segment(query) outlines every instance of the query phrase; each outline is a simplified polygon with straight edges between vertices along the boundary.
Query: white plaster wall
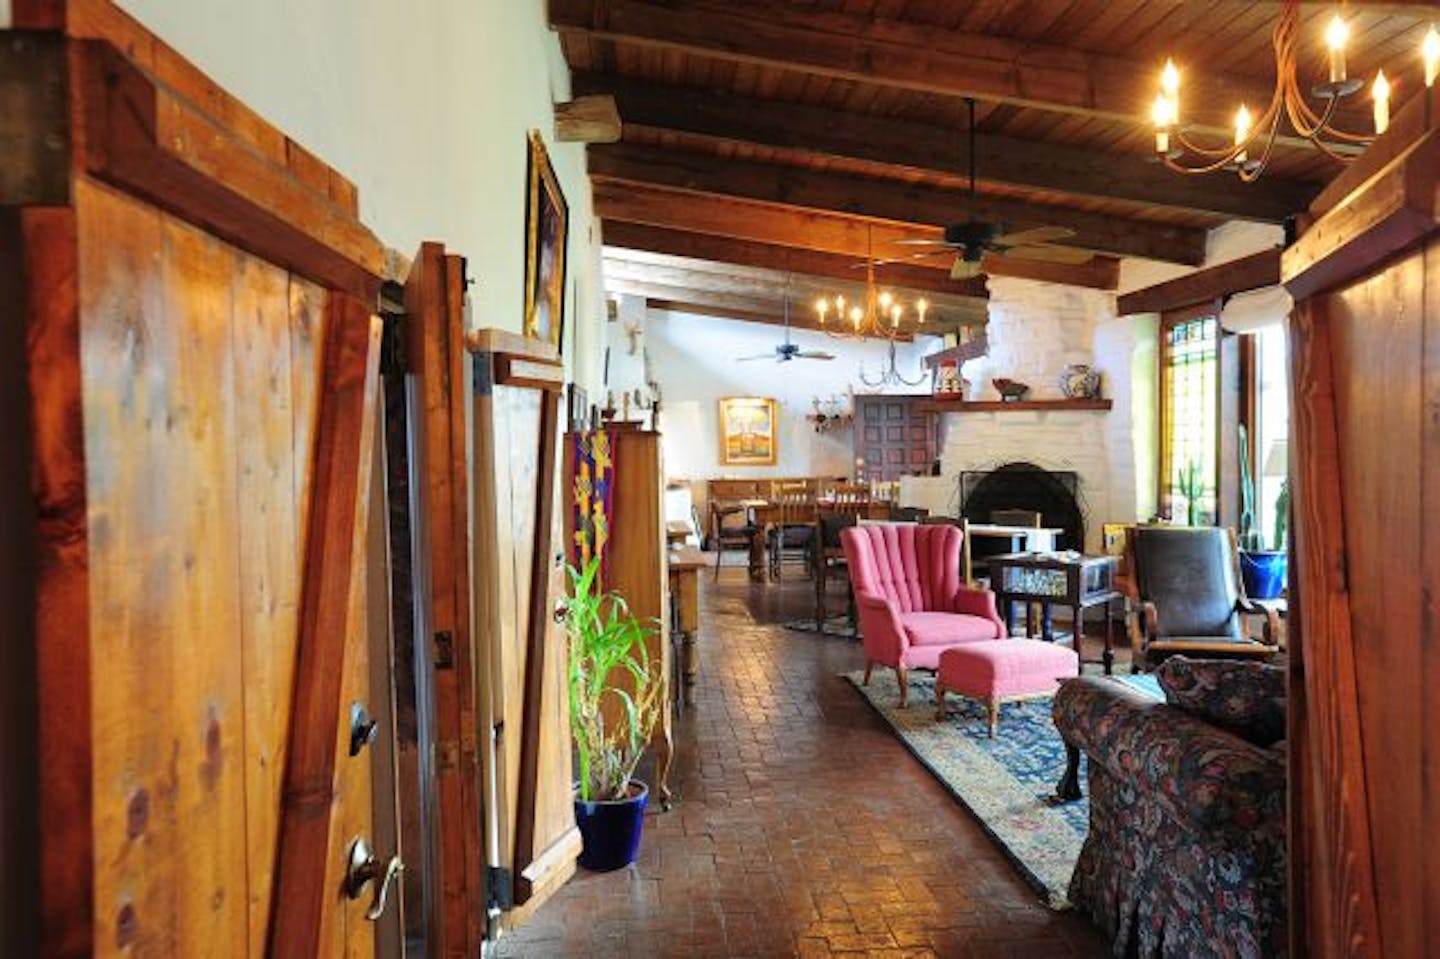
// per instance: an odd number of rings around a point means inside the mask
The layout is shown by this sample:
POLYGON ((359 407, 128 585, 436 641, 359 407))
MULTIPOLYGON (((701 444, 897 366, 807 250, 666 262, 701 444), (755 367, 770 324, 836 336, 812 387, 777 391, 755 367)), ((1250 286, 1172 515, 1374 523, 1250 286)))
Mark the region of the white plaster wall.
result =
POLYGON ((473 324, 520 330, 523 311, 523 236, 528 129, 541 130, 570 208, 569 277, 565 352, 576 379, 593 393, 599 388, 603 307, 598 244, 582 145, 552 143, 551 103, 568 98, 568 76, 556 35, 547 28, 543 0, 306 0, 300 4, 284 0, 118 0, 128 11, 260 114, 358 184, 362 217, 384 243, 410 255, 422 240, 438 240, 469 259, 473 324))
MULTIPOLYGON (((774 326, 651 310, 645 329, 651 372, 661 391, 665 465, 669 477, 692 479, 759 476, 810 475, 850 476, 853 472, 853 437, 849 427, 818 435, 804 416, 812 411, 812 397, 846 396, 847 391, 876 392, 858 380, 858 367, 863 361, 868 375, 875 378, 886 359, 886 344, 833 339, 817 332, 792 331, 792 340, 804 348, 825 350, 837 355, 834 361, 797 360, 782 364, 769 360, 739 363, 735 357, 771 352, 783 338, 783 329, 774 326), (719 461, 718 399, 728 396, 766 396, 778 399, 779 436, 778 461, 774 467, 723 467, 719 461)), ((923 337, 913 343, 897 343, 897 367, 912 380, 920 374, 920 357, 939 348, 935 338, 923 337)), ((928 374, 922 386, 888 390, 904 393, 929 391, 928 374)))

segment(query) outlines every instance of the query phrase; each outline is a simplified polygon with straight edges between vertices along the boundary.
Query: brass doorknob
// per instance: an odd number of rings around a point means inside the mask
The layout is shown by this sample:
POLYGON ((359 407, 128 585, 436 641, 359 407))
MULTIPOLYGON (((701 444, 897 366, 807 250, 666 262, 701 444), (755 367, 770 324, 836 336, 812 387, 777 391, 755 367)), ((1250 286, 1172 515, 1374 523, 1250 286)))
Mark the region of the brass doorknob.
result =
POLYGON ((404 870, 404 864, 399 856, 394 856, 383 867, 363 837, 357 837, 350 847, 344 890, 349 900, 359 899, 367 884, 376 883, 375 898, 365 915, 368 920, 377 921, 386 909, 388 889, 392 880, 404 870))

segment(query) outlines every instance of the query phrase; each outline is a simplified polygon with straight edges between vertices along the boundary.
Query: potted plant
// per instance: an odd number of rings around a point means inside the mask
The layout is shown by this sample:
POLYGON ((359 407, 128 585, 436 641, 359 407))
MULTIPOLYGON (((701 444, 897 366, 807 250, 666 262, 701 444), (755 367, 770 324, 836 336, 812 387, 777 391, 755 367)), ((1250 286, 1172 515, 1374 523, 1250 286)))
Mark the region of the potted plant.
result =
POLYGON ((638 853, 648 795, 647 786, 632 777, 664 706, 665 678, 661 659, 650 656, 647 641, 655 630, 632 615, 622 596, 600 591, 598 557, 589 561, 582 570, 570 569, 571 589, 562 606, 568 641, 568 678, 570 721, 576 763, 575 814, 584 841, 579 864, 594 871, 614 870, 632 863, 638 853))
POLYGON ((1201 503, 1205 490, 1204 473, 1200 461, 1191 459, 1187 462, 1177 475, 1176 490, 1186 499, 1187 521, 1189 526, 1201 526, 1201 503))
POLYGON ((1277 498, 1273 549, 1265 549, 1263 534, 1259 531, 1255 513, 1255 486, 1249 459, 1244 453, 1249 448, 1246 428, 1243 424, 1239 425, 1241 489, 1240 540, 1240 565, 1242 581, 1247 595, 1251 599, 1268 600, 1278 598, 1284 590, 1288 563, 1285 540, 1288 517, 1288 482, 1283 482, 1277 498))

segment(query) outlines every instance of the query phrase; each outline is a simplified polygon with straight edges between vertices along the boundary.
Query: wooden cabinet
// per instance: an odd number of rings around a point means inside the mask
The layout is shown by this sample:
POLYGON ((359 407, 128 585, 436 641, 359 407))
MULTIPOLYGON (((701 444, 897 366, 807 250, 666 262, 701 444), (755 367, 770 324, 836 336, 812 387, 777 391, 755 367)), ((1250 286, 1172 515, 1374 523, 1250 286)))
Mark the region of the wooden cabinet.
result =
MULTIPOLYGON (((649 655, 662 661, 667 685, 672 673, 667 555, 664 516, 664 486, 660 432, 612 429, 609 433, 615 469, 608 541, 605 551, 605 587, 622 595, 635 617, 658 624, 651 637, 649 655)), ((661 719, 652 742, 656 751, 657 771, 654 790, 663 802, 669 801, 668 774, 672 754, 671 703, 674 691, 667 688, 661 719)), ((575 434, 567 434, 565 443, 566 527, 572 538, 575 532, 574 517, 575 434)))

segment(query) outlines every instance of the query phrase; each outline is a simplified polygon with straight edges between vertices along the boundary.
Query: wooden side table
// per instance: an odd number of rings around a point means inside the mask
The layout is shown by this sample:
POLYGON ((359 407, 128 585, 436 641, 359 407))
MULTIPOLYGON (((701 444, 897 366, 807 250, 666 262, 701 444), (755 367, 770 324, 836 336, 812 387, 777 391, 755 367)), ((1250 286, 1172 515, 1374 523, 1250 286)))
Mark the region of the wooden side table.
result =
POLYGON ((1051 620, 1051 606, 1057 604, 1071 608, 1073 620, 1071 641, 1078 654, 1083 631, 1085 610, 1100 606, 1105 612, 1104 649, 1101 660, 1106 675, 1113 673, 1114 651, 1114 623, 1112 603, 1124 597, 1115 587, 1117 558, 1112 556, 1088 556, 1041 553, 1011 553, 988 558, 991 584, 1008 631, 1014 602, 1022 602, 1027 606, 1026 635, 1032 638, 1036 632, 1032 604, 1038 604, 1042 610, 1041 637, 1047 641, 1056 641, 1051 620))
POLYGON ((706 564, 705 554, 691 546, 668 549, 668 571, 672 636, 678 640, 677 675, 678 681, 675 685, 675 701, 682 704, 687 701, 698 674, 698 656, 695 644, 699 626, 698 599, 699 572, 706 564))

